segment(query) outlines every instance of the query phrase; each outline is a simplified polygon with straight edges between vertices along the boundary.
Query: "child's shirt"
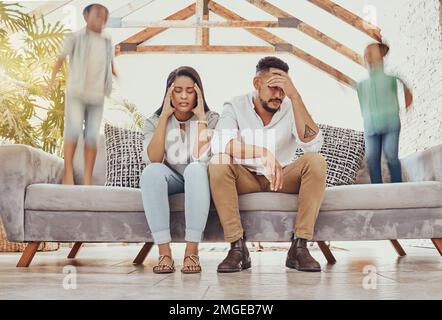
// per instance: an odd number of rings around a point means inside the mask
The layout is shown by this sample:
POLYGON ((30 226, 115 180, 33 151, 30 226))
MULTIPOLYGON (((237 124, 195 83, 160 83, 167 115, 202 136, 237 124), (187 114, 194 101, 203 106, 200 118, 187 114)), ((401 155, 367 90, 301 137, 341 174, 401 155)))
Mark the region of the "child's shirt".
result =
POLYGON ((398 92, 397 82, 400 81, 397 77, 387 75, 382 68, 370 70, 369 78, 357 84, 357 91, 364 124, 364 130, 367 135, 379 134, 399 130, 400 126, 398 92))
POLYGON ((69 70, 67 84, 67 93, 71 95, 80 97, 83 99, 92 103, 101 103, 105 97, 110 95, 112 88, 112 63, 114 54, 111 40, 109 37, 83 29, 67 37, 60 53, 60 57, 69 57, 69 70))

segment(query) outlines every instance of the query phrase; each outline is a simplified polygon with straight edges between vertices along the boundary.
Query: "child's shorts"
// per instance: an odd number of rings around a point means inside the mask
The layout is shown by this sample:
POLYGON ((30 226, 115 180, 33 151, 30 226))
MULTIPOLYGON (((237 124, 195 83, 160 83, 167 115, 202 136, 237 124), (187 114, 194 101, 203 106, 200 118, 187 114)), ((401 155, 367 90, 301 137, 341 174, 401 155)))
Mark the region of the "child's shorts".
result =
POLYGON ((100 103, 91 103, 84 100, 82 98, 66 94, 65 115, 64 136, 65 142, 77 143, 80 134, 83 134, 85 144, 96 147, 98 143, 103 113, 103 107, 104 101, 100 103))

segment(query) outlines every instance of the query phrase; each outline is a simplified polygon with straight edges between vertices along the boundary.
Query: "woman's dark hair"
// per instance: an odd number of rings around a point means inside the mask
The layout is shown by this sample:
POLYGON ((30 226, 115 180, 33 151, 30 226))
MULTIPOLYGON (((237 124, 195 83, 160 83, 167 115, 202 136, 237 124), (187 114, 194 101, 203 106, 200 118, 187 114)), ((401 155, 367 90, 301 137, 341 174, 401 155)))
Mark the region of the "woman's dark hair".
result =
POLYGON ((205 99, 204 91, 201 79, 198 73, 194 68, 187 66, 182 66, 172 71, 167 78, 166 87, 165 93, 160 108, 155 111, 155 114, 159 116, 161 114, 166 96, 168 90, 178 76, 185 76, 190 78, 197 84, 201 91, 203 97, 204 111, 207 112, 210 110, 205 99))

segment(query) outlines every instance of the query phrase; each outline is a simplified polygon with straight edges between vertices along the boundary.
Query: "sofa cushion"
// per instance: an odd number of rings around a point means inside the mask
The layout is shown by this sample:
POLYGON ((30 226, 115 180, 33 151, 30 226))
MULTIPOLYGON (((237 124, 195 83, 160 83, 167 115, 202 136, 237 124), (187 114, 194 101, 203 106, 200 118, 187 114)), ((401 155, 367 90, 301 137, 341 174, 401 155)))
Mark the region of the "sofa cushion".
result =
POLYGON ((139 184, 140 176, 146 165, 142 157, 144 136, 142 132, 116 127, 106 124, 105 129, 106 162, 106 186, 114 186, 135 188, 139 188, 139 184))
MULTIPOLYGON (((419 208, 442 207, 442 182, 414 182, 410 183, 352 185, 327 188, 323 203, 321 207, 321 211, 367 209, 412 208, 419 208)), ((129 212, 144 211, 141 196, 141 190, 133 188, 94 186, 75 186, 48 184, 32 184, 27 189, 25 203, 25 209, 34 210, 73 211, 110 211, 129 212)), ((298 195, 267 192, 239 195, 239 206, 241 211, 296 211, 298 204, 298 195)), ((169 197, 171 212, 184 211, 184 194, 180 193, 169 197)))
MULTIPOLYGON (((363 132, 350 129, 336 127, 328 125, 320 124, 319 126, 323 132, 324 142, 320 152, 325 157, 327 164, 327 171, 326 186, 332 186, 354 184, 363 159, 365 150, 363 132)), ((299 158, 304 152, 299 148, 296 153, 299 158)))
MULTIPOLYGON (((86 186, 80 185, 76 186, 70 185, 42 184, 33 184, 28 187, 26 192, 25 209, 40 210, 79 211, 108 211, 123 212, 144 211, 141 196, 141 190, 136 188, 101 186, 86 186)), ((182 211, 183 194, 170 195, 171 211, 182 211)))

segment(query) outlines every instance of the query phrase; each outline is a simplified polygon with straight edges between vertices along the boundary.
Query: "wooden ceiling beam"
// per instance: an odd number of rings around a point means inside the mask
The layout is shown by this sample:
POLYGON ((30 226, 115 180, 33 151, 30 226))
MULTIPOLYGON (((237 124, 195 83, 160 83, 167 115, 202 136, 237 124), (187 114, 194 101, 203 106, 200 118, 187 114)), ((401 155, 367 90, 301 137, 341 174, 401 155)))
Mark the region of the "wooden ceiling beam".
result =
MULTIPOLYGON (((209 0, 196 0, 196 11, 197 23, 208 22, 209 18, 209 11, 208 6, 209 0)), ((207 27, 197 27, 196 30, 196 44, 200 45, 204 45, 208 46, 209 44, 209 28, 207 27)))
POLYGON ((114 28, 186 28, 198 28, 202 29, 215 28, 293 28, 293 26, 296 22, 294 20, 281 18, 277 21, 241 21, 237 20, 219 21, 208 21, 204 20, 200 22, 186 21, 188 20, 174 21, 119 21, 115 20, 111 23, 109 23, 107 27, 114 28))
POLYGON ((210 45, 140 45, 135 48, 130 48, 126 51, 121 51, 120 55, 121 54, 142 53, 161 53, 168 54, 172 53, 177 54, 181 54, 216 53, 228 54, 231 53, 273 53, 276 51, 275 47, 269 46, 232 46, 210 45))
POLYGON ((295 28, 316 40, 322 43, 357 63, 361 65, 364 65, 363 57, 353 50, 335 40, 313 27, 283 10, 276 6, 264 0, 246 0, 250 3, 256 7, 278 18, 296 19, 297 23, 295 24, 295 28))
POLYGON ((329 0, 307 0, 311 3, 326 11, 357 29, 363 32, 378 42, 382 42, 381 30, 376 26, 364 20, 360 17, 354 14, 348 10, 329 0))
MULTIPOLYGON (((148 27, 134 35, 123 41, 122 43, 136 44, 140 44, 163 32, 169 28, 165 27, 152 28, 148 27)), ((184 8, 165 18, 164 20, 184 20, 194 15, 196 7, 195 3, 194 3, 184 8)), ((118 52, 118 47, 117 50, 118 52)))
MULTIPOLYGON (((333 77, 338 81, 353 88, 356 83, 353 79, 336 69, 317 58, 300 49, 268 31, 264 29, 255 29, 245 28, 245 30, 272 45, 278 50, 275 51, 286 51, 294 55, 304 61, 328 74, 333 77)), ((232 20, 245 20, 245 19, 232 11, 222 6, 214 1, 210 1, 209 6, 210 10, 215 13, 224 18, 232 20)))

